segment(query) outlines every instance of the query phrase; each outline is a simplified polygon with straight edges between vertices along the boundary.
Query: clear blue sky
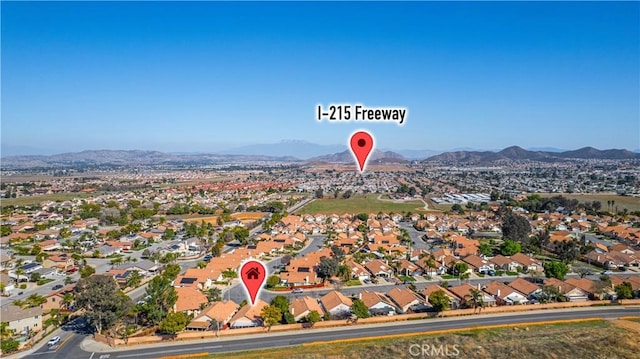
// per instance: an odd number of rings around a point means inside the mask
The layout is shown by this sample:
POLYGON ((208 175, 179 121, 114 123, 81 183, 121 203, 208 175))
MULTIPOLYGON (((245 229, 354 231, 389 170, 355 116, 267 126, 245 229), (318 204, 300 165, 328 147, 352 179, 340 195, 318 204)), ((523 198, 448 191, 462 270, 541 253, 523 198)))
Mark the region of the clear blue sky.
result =
POLYGON ((277 142, 283 139, 298 139, 323 144, 346 144, 348 135, 360 127, 375 135, 378 148, 407 149, 448 149, 462 147, 497 149, 512 145, 574 149, 583 147, 640 149, 640 6, 639 2, 611 3, 606 2, 390 3, 187 3, 111 2, 12 3, 2 1, 2 145, 50 149, 55 152, 89 149, 151 149, 167 151, 213 151, 240 145, 277 142), (319 122, 314 119, 316 103, 359 102, 371 106, 404 106, 410 110, 405 125, 319 122))

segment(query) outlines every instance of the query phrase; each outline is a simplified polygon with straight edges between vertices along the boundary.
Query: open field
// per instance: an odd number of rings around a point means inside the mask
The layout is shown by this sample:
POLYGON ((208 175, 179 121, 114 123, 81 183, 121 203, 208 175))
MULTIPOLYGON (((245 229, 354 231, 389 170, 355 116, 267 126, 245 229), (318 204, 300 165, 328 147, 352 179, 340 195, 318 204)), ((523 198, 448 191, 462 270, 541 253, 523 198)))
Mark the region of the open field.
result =
POLYGON ((395 336, 348 341, 312 344, 271 350, 224 354, 209 356, 211 358, 228 358, 232 359, 257 358, 275 359, 286 358, 401 358, 432 357, 416 351, 424 346, 428 349, 434 347, 448 348, 450 355, 432 355, 436 357, 450 357, 488 359, 507 357, 516 357, 520 359, 549 358, 635 358, 640 349, 637 332, 615 322, 600 320, 581 322, 500 328, 465 330, 453 333, 409 336, 395 336))
POLYGON ((602 210, 607 210, 607 200, 614 200, 619 210, 623 210, 625 208, 629 211, 640 211, 640 197, 622 196, 614 194, 594 194, 556 193, 537 193, 543 197, 550 197, 559 195, 571 199, 576 199, 581 202, 592 201, 600 201, 602 204, 602 210))
MULTIPOLYGON (((265 212, 240 212, 231 214, 231 217, 240 221, 246 224, 246 223, 255 221, 265 216, 265 212)), ((188 223, 191 222, 201 223, 203 221, 206 223, 210 223, 217 226, 217 222, 218 216, 200 216, 196 217, 192 216, 178 216, 188 223)))
POLYGON ((400 203, 382 200, 378 200, 376 194, 370 194, 365 196, 356 196, 348 199, 336 198, 328 198, 318 199, 305 206, 296 212, 299 214, 324 214, 363 213, 374 213, 383 212, 388 213, 414 212, 424 211, 424 204, 420 201, 411 201, 400 203))
POLYGON ((77 198, 86 198, 92 196, 98 195, 100 193, 56 193, 58 194, 43 195, 33 196, 14 198, 5 199, 1 199, 0 202, 2 206, 7 206, 11 205, 16 206, 25 206, 38 204, 42 202, 49 201, 58 201, 60 202, 77 198))

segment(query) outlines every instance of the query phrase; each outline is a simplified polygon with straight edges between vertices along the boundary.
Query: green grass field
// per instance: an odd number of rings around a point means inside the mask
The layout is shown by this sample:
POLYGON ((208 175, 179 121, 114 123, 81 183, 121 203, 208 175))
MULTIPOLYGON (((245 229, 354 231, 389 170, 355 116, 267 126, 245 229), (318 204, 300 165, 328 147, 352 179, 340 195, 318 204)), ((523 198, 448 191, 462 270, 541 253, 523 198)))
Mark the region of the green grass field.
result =
POLYGON ((98 193, 59 193, 57 194, 45 195, 22 197, 18 198, 2 199, 0 201, 0 206, 26 206, 38 204, 42 202, 49 201, 56 201, 63 202, 61 201, 71 200, 75 198, 86 198, 92 196, 98 195, 98 193))
POLYGON ((365 196, 358 196, 347 199, 337 198, 338 199, 330 198, 317 199, 295 212, 299 214, 324 214, 363 213, 376 213, 381 212, 386 213, 417 212, 424 211, 424 204, 420 201, 411 201, 400 203, 396 203, 383 200, 378 200, 376 194, 372 194, 365 196))
POLYGON ((581 202, 594 201, 600 201, 602 205, 602 210, 607 210, 607 201, 611 200, 615 201, 615 204, 621 212, 625 208, 631 212, 640 210, 640 198, 627 196, 623 196, 612 194, 566 194, 544 193, 539 193, 540 196, 545 197, 551 197, 559 195, 571 199, 576 199, 581 202))

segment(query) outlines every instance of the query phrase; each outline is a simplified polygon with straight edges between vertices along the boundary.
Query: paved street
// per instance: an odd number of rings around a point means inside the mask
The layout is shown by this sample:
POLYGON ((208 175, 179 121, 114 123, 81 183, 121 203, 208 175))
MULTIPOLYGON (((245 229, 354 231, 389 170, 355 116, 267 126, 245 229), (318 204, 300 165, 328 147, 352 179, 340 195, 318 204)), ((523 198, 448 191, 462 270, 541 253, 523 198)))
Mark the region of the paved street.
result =
POLYGON ((156 358, 160 356, 196 353, 216 353, 280 347, 315 342, 409 333, 421 333, 427 331, 467 328, 485 325, 514 324, 558 320, 588 318, 616 318, 622 316, 640 316, 640 307, 634 307, 605 307, 575 308, 564 310, 552 310, 499 314, 483 314, 461 317, 441 318, 378 324, 302 330, 216 338, 187 342, 168 342, 131 348, 112 348, 77 335, 70 336, 54 349, 44 347, 34 353, 17 357, 64 359, 83 359, 156 358))

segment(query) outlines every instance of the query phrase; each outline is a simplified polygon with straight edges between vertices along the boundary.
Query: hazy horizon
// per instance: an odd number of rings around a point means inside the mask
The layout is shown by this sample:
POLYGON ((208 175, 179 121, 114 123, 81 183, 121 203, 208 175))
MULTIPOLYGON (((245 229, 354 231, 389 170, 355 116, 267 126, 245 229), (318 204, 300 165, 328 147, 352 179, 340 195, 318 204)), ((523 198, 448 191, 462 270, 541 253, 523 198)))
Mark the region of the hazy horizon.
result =
POLYGON ((106 2, 2 2, 2 128, 1 139, 3 152, 17 150, 48 153, 78 152, 89 149, 140 149, 167 152, 218 152, 253 144, 267 144, 290 138, 328 146, 346 144, 349 135, 357 129, 366 129, 375 136, 377 149, 445 151, 458 148, 494 150, 516 145, 525 148, 549 147, 570 150, 591 146, 599 149, 624 148, 635 152, 640 146, 640 6, 639 2, 449 2, 354 3, 106 2), (361 103, 370 106, 404 106, 410 111, 403 127, 392 123, 330 123, 313 118, 316 104, 361 103))

